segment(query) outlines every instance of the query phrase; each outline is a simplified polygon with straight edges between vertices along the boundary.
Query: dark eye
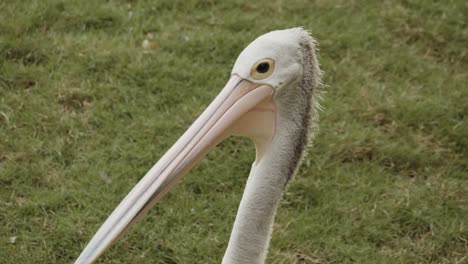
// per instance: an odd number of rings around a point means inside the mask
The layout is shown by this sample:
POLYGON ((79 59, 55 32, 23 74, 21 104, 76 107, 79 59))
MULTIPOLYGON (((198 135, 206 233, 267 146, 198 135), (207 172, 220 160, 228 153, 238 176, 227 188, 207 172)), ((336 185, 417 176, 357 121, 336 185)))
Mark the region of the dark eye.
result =
POLYGON ((268 71, 270 67, 269 63, 265 62, 261 62, 263 63, 258 64, 256 68, 257 72, 260 73, 264 73, 268 72, 268 71))
POLYGON ((265 58, 260 60, 253 65, 251 69, 251 73, 250 74, 253 79, 260 80, 264 79, 272 75, 274 71, 275 67, 275 62, 274 60, 269 58, 265 58))

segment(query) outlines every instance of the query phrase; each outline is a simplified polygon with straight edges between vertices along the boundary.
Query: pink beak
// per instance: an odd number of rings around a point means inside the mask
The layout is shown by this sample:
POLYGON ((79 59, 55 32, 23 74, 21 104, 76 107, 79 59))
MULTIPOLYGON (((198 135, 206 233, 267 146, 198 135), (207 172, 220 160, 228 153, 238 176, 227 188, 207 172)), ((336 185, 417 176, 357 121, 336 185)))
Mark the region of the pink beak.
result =
POLYGON ((151 169, 130 192, 112 213, 94 236, 76 261, 75 264, 92 263, 135 222, 136 222, 178 182, 181 178, 185 174, 214 147, 227 137, 236 132, 242 124, 238 123, 245 118, 246 114, 252 111, 256 107, 266 103, 270 105, 274 90, 270 85, 256 84, 233 75, 221 92, 202 114, 155 165, 151 169))

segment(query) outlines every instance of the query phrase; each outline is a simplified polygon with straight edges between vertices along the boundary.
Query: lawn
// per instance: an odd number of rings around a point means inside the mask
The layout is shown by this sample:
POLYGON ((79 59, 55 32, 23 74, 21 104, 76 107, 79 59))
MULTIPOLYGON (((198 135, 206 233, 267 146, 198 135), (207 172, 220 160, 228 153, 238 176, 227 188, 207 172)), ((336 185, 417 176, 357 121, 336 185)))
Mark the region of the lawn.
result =
MULTIPOLYGON (((319 131, 298 174, 290 184, 279 206, 267 263, 389 263, 468 263, 468 3, 462 0, 438 1, 414 0, 390 1, 361 1, 327 0, 308 1, 264 0, 196 1, 192 0, 114 1, 2 0, 0 4, 0 263, 72 263, 97 229, 131 188, 175 141, 216 95, 228 79, 232 66, 241 50, 256 37, 271 30, 302 26, 310 31, 320 44, 319 58, 324 74, 324 89, 319 131), (142 41, 151 37, 150 48, 142 48, 142 41)), ((146 216, 100 258, 99 263, 221 263, 245 182, 255 155, 251 141, 241 138, 230 138, 205 158, 146 216)))

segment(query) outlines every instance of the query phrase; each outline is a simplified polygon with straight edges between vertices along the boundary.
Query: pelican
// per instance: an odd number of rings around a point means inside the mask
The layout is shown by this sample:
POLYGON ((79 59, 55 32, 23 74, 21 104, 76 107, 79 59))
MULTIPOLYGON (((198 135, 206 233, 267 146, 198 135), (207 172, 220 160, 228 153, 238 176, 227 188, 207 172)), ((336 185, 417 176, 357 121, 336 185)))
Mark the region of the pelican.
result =
POLYGON ((137 221, 157 202, 199 161, 213 148, 223 140, 232 135, 246 136, 254 142, 256 149, 256 154, 237 213, 229 242, 222 263, 227 264, 264 264, 272 232, 274 217, 278 203, 287 184, 293 176, 301 163, 304 153, 317 127, 318 115, 319 88, 321 84, 321 71, 317 60, 315 40, 302 27, 283 30, 272 31, 257 38, 242 51, 233 67, 230 79, 220 93, 188 129, 136 185, 107 219, 88 244, 75 263, 80 264, 93 262, 133 224, 137 221))

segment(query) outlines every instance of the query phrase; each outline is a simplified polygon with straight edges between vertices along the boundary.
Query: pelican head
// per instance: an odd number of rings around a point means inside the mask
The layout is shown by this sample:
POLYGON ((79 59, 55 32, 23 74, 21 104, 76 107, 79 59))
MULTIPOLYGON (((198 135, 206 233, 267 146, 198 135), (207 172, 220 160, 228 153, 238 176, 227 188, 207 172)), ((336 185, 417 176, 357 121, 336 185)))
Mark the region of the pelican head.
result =
POLYGON ((236 218, 223 263, 227 264, 240 263, 263 263, 265 258, 272 230, 272 225, 277 204, 287 183, 297 170, 308 142, 317 123, 318 91, 321 80, 321 72, 318 65, 315 52, 315 41, 302 27, 284 30, 273 31, 259 37, 246 47, 239 56, 231 73, 231 77, 219 94, 200 116, 179 139, 139 182, 112 213, 94 236, 75 263, 91 263, 100 255, 167 192, 208 152, 228 136, 239 135, 251 138, 256 147, 256 159, 253 164, 236 218))

